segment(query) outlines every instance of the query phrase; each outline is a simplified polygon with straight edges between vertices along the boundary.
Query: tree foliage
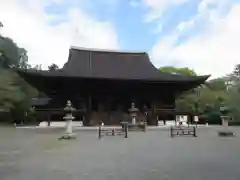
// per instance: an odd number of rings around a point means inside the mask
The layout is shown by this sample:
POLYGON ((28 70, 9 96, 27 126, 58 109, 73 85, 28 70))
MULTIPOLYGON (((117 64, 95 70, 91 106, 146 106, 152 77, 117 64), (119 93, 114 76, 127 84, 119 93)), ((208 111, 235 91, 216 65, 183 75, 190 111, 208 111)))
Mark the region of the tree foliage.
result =
MULTIPOLYGON (((196 111, 196 103, 198 100, 196 91, 188 91, 190 92, 186 92, 176 99, 176 108, 179 110, 177 111, 188 112, 192 112, 196 111)), ((164 66, 166 67, 162 67, 158 69, 162 72, 173 74, 189 76, 193 76, 196 75, 196 71, 195 73, 192 69, 186 67, 182 68, 178 68, 171 66, 164 66)))
POLYGON ((38 70, 36 71, 42 70, 42 65, 40 64, 38 64, 34 66, 30 66, 29 68, 31 69, 38 70))
MULTIPOLYGON (((31 97, 37 96, 38 91, 32 87, 27 83, 13 71, 10 69, 14 67, 26 69, 29 68, 27 51, 23 48, 19 48, 15 42, 10 38, 1 36, 0 33, 0 108, 11 113, 12 119, 9 121, 15 120, 22 119, 27 111, 28 112, 31 106, 31 97)), ((0 23, 0 29, 2 27, 0 23)))
POLYGON ((220 123, 220 104, 223 103, 227 105, 231 111, 231 115, 235 121, 240 121, 240 65, 236 65, 236 66, 232 73, 224 77, 215 79, 209 81, 203 86, 199 87, 193 91, 188 92, 183 94, 183 95, 176 99, 176 108, 181 111, 193 112, 196 111, 195 105, 197 104, 199 114, 202 114, 201 118, 202 117, 210 123, 220 123), (198 95, 197 96, 196 91, 199 91, 198 95))
POLYGON ((230 107, 232 116, 233 116, 234 120, 239 121, 240 121, 240 80, 238 76, 240 75, 236 74, 235 75, 234 82, 232 82, 229 86, 227 90, 228 97, 227 101, 227 105, 230 107))
POLYGON ((20 87, 15 84, 14 82, 14 78, 13 73, 12 75, 9 71, 2 69, 0 71, 0 85, 1 83, 0 90, 0 105, 1 109, 9 109, 13 107, 13 103, 19 101, 21 101, 23 95, 21 91, 20 92, 20 87))
POLYGON ((21 78, 14 72, 9 70, 1 69, 0 70, 0 109, 4 109, 5 110, 10 111, 14 118, 12 119, 18 119, 21 117, 17 117, 16 114, 20 115, 21 114, 22 115, 30 109, 31 105, 30 101, 32 97, 37 96, 38 92, 37 90, 32 87, 21 78))
POLYGON ((225 91, 227 90, 227 86, 225 80, 222 78, 219 78, 211 80, 207 83, 207 85, 212 91, 225 91))
POLYGON ((240 64, 237 64, 235 67, 234 72, 233 70, 233 75, 239 78, 240 76, 240 64))
POLYGON ((59 69, 58 65, 53 63, 53 65, 52 63, 49 67, 48 65, 48 70, 51 71, 55 71, 59 69))
POLYGON ((17 67, 20 68, 27 68, 28 60, 27 51, 23 48, 19 48, 16 43, 14 43, 12 39, 6 37, 2 37, 1 39, 0 37, 0 67, 5 68, 17 67))
POLYGON ((27 52, 24 48, 20 48, 18 49, 19 53, 19 61, 17 67, 23 69, 29 69, 30 67, 30 65, 28 63, 28 57, 27 52))
MULTIPOLYGON (((239 96, 240 84, 237 77, 239 76, 240 66, 236 66, 233 72, 228 76, 229 78, 223 77, 225 78, 219 78, 208 81, 206 84, 196 88, 193 90, 184 93, 176 99, 176 107, 178 111, 185 112, 200 113, 202 118, 203 116, 206 122, 207 121, 214 124, 216 123, 220 123, 220 102, 223 102, 230 106, 232 110, 233 108, 232 114, 235 118, 240 120, 240 108, 239 110, 240 104, 240 100, 239 96), (231 78, 231 87, 229 90, 228 82, 231 78), (239 85, 237 89, 237 84, 239 85)), ((173 74, 188 75, 197 75, 194 71, 188 68, 177 68, 169 66, 170 67, 164 67, 160 68, 160 71, 169 73, 173 74)))
POLYGON ((195 73, 194 70, 191 69, 186 67, 181 68, 177 68, 172 66, 165 66, 158 69, 162 72, 168 73, 181 75, 192 76, 196 75, 196 71, 195 73))

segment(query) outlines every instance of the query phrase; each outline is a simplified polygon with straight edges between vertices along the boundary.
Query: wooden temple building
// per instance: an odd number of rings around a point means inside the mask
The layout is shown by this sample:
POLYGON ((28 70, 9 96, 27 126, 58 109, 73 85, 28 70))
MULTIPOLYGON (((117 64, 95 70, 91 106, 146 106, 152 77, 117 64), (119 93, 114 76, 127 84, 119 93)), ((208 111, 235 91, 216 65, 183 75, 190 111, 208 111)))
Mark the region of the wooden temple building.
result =
POLYGON ((83 121, 83 125, 96 125, 101 121, 108 125, 116 125, 123 121, 130 121, 129 111, 132 101, 139 110, 137 117, 137 121, 146 120, 149 125, 157 125, 157 120, 160 119, 164 120, 175 119, 175 98, 184 91, 194 88, 205 82, 209 76, 186 76, 163 73, 158 70, 151 62, 147 53, 143 52, 120 52, 103 50, 83 49, 75 47, 71 47, 69 51, 69 57, 63 68, 57 70, 51 71, 21 70, 17 70, 21 77, 40 91, 45 93, 48 98, 41 100, 35 107, 38 117, 42 120, 58 121, 63 119, 63 107, 65 107, 66 101, 70 99, 76 110, 75 114, 76 120, 83 121))

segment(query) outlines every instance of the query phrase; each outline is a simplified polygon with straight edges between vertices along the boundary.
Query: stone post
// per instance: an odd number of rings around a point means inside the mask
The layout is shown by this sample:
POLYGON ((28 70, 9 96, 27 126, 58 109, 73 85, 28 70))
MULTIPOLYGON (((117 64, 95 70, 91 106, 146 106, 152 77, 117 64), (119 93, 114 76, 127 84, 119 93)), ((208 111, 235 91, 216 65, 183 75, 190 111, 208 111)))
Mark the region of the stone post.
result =
POLYGON ((63 118, 66 122, 66 126, 65 133, 58 139, 75 139, 76 137, 74 133, 73 134, 72 125, 72 120, 76 119, 75 118, 72 114, 75 110, 76 109, 72 107, 72 104, 70 100, 68 100, 65 109, 64 107, 64 111, 66 114, 63 118))
POLYGON ((128 138, 128 122, 121 122, 124 133, 124 138, 128 138))
POLYGON ((132 102, 131 107, 129 110, 130 115, 132 119, 132 124, 136 124, 137 111, 138 112, 139 111, 137 107, 136 109, 134 102, 133 104, 132 102))

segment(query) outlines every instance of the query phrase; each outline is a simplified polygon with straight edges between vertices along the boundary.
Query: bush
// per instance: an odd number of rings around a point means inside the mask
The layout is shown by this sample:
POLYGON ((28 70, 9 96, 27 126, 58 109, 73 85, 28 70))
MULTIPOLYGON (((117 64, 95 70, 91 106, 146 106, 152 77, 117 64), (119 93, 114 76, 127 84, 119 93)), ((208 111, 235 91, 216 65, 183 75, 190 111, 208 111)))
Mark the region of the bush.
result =
POLYGON ((11 122, 11 116, 9 111, 0 110, 0 123, 7 123, 11 122))
POLYGON ((201 116, 200 115, 199 124, 203 124, 207 123, 212 124, 221 124, 221 118, 219 113, 213 112, 211 113, 205 114, 201 116))

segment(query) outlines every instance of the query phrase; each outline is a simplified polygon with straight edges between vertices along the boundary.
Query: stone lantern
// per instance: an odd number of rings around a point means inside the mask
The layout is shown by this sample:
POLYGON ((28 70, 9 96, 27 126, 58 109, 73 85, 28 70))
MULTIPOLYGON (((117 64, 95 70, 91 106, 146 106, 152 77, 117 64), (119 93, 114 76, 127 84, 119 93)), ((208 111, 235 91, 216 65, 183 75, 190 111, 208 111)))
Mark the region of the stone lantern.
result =
POLYGON ((62 139, 75 139, 76 137, 74 133, 72 131, 72 122, 75 118, 72 114, 75 110, 76 109, 72 107, 72 104, 70 100, 68 100, 65 109, 64 107, 65 116, 63 118, 66 122, 66 128, 65 133, 59 138, 62 139))
POLYGON ((139 111, 138 108, 136 108, 134 103, 132 103, 131 106, 132 107, 128 110, 132 119, 132 124, 136 124, 137 111, 138 112, 139 111))
POLYGON ((221 116, 219 117, 221 117, 223 129, 220 132, 219 130, 219 135, 222 136, 234 136, 234 133, 228 129, 228 123, 230 119, 231 121, 231 118, 229 114, 230 110, 228 107, 223 104, 220 106, 220 110, 221 116))

